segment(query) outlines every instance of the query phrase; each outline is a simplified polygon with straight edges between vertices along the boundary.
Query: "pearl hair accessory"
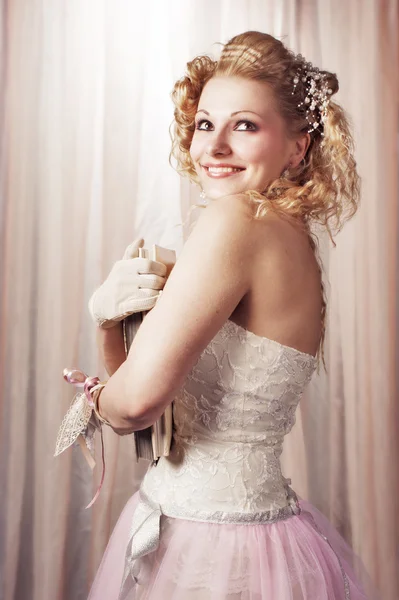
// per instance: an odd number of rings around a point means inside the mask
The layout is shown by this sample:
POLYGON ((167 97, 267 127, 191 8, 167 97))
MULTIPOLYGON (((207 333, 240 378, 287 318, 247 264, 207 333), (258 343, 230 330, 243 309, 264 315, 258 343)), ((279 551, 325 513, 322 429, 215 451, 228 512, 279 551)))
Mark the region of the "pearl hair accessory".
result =
MULTIPOLYGON (((298 104, 298 109, 306 105, 305 117, 309 125, 308 133, 311 133, 320 127, 325 122, 327 115, 327 110, 333 90, 328 87, 327 74, 322 72, 311 63, 306 61, 302 55, 298 54, 295 59, 301 63, 293 80, 294 86, 291 94, 294 95, 297 85, 301 80, 304 84, 306 95, 303 101, 298 104), (317 108, 319 112, 319 116, 315 112, 317 108)), ((325 135, 321 132, 321 136, 325 135)))

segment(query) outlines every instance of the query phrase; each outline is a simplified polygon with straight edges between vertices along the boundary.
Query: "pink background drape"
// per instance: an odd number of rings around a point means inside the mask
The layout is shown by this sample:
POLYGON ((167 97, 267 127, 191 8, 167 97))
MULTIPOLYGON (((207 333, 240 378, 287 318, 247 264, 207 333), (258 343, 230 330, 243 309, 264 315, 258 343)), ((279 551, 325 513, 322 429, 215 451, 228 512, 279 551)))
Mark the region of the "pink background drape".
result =
POLYGON ((91 294, 132 240, 138 237, 180 251, 187 229, 184 221, 199 192, 187 181, 181 180, 168 163, 173 108, 169 95, 174 81, 184 73, 185 63, 198 53, 219 54, 216 43, 250 28, 272 33, 313 62, 338 74, 341 88, 338 98, 353 118, 358 166, 363 180, 362 203, 358 214, 337 237, 334 249, 325 235, 320 236, 329 301, 326 353, 328 372, 315 377, 299 407, 296 426, 288 437, 283 459, 284 472, 298 492, 322 510, 355 548, 386 600, 399 598, 399 478, 398 383, 395 372, 398 361, 398 72, 398 4, 393 0, 230 1, 224 0, 155 0, 146 4, 129 0, 29 0, 2 0, 0 7, 0 113, 1 125, 0 174, 1 195, 0 316, 0 597, 6 600, 84 600, 115 521, 128 497, 136 490, 146 466, 134 464, 132 440, 106 433, 107 475, 100 498, 92 510, 84 510, 100 477, 97 469, 93 478, 77 447, 54 460, 54 445, 58 427, 74 393, 61 377, 64 366, 79 366, 88 372, 104 375, 95 346, 95 331, 86 306, 91 294))

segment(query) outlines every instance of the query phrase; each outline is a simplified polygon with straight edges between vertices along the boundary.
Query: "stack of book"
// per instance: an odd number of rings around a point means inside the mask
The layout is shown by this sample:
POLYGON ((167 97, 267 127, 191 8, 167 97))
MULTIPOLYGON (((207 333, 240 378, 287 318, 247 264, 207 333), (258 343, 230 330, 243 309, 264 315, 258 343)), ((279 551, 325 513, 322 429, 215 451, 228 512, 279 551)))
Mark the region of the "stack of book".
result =
MULTIPOLYGON (((134 444, 137 461, 140 459, 150 460, 156 463, 160 457, 169 455, 172 440, 173 428, 173 413, 172 404, 170 404, 162 415, 152 426, 140 431, 134 432, 134 444)), ((151 250, 139 248, 139 257, 161 262, 167 267, 167 271, 166 276, 168 276, 176 261, 176 256, 175 251, 154 245, 151 250)), ((123 329, 126 357, 135 336, 148 311, 143 311, 132 314, 123 321, 123 329)))

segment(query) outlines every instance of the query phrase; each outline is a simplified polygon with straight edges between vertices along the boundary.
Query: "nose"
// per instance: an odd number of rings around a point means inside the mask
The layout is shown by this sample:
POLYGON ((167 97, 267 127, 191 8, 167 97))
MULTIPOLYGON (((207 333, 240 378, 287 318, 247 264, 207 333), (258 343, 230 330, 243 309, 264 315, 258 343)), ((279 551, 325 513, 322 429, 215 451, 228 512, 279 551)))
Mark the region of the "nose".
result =
POLYGON ((231 154, 231 148, 229 144, 228 140, 226 136, 223 132, 212 132, 209 137, 207 146, 206 151, 209 156, 225 156, 231 154))

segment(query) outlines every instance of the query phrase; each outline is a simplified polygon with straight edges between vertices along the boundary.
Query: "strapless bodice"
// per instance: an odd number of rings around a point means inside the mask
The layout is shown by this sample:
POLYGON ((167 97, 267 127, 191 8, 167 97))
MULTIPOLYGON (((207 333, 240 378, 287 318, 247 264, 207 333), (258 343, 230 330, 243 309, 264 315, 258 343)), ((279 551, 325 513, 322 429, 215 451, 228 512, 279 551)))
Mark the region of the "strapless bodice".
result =
MULTIPOLYGON (((306 560, 304 578, 308 575, 308 566, 320 550, 320 538, 329 545, 336 557, 343 580, 342 591, 346 600, 351 598, 349 580, 339 556, 309 511, 304 511, 298 498, 281 472, 280 461, 284 436, 292 429, 299 400, 317 365, 315 357, 248 331, 228 320, 201 354, 174 400, 174 440, 170 456, 161 458, 156 466, 150 467, 141 485, 131 524, 119 600, 128 600, 137 582, 142 583, 148 574, 152 575, 152 565, 159 569, 164 556, 168 557, 167 567, 190 574, 190 588, 199 599, 202 589, 207 591, 200 597, 219 597, 208 588, 215 561, 211 548, 206 559, 198 562, 196 550, 199 540, 189 532, 200 530, 183 523, 184 537, 166 541, 153 560, 150 556, 160 548, 163 534, 176 530, 177 518, 229 525, 212 526, 212 535, 201 525, 202 536, 209 541, 226 533, 226 551, 234 540, 240 540, 237 546, 237 561, 227 570, 228 584, 223 590, 223 598, 248 595, 247 577, 250 570, 262 568, 262 559, 254 554, 253 568, 246 548, 253 547, 258 536, 270 535, 271 544, 265 552, 264 578, 270 580, 279 569, 277 559, 286 553, 298 560, 297 549, 301 547, 301 534, 310 553, 306 560), (281 528, 270 525, 282 520, 291 521, 303 512, 306 516, 298 530, 297 524, 281 528), (187 571, 186 548, 193 548, 195 559, 192 570, 187 571), (242 525, 256 525, 250 544, 242 541, 250 538, 239 535, 248 531, 242 525), (304 529, 306 521, 319 538, 314 543, 308 530, 304 529), (288 543, 287 531, 296 543, 291 547, 288 543), (173 549, 181 559, 174 563, 173 549)), ((287 598, 298 588, 296 579, 292 589, 283 567, 281 585, 270 585, 268 597, 278 598, 286 590, 287 598)))
POLYGON ((203 351, 173 402, 174 437, 170 455, 160 459, 157 465, 150 467, 141 485, 143 494, 159 505, 164 515, 219 522, 240 519, 240 522, 270 520, 270 513, 283 510, 289 506, 289 481, 282 476, 280 461, 284 437, 295 423, 295 412, 302 394, 316 367, 317 361, 314 356, 253 333, 228 320, 203 351))

